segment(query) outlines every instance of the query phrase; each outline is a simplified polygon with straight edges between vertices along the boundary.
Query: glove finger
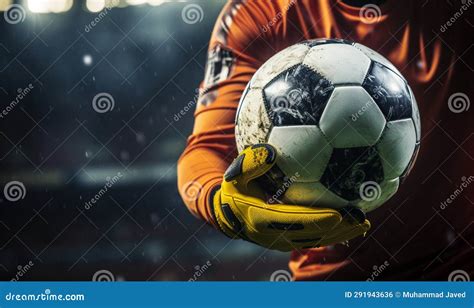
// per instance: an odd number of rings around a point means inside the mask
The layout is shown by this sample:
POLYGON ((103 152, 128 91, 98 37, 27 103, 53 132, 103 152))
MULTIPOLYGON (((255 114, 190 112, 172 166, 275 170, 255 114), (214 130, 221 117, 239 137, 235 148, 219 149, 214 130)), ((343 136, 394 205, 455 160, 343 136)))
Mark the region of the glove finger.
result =
POLYGON ((280 251, 284 247, 295 249, 299 249, 330 245, 348 240, 364 234, 370 229, 370 225, 369 221, 365 219, 365 214, 356 208, 347 208, 340 210, 342 214, 338 211, 331 209, 318 208, 318 209, 301 206, 289 205, 282 205, 267 207, 261 207, 249 206, 241 202, 237 201, 237 210, 245 220, 246 232, 250 238, 254 238, 258 242, 275 242, 271 245, 280 251), (267 240, 262 240, 267 237, 267 240))
POLYGON ((321 246, 326 246, 344 242, 365 234, 369 230, 371 226, 370 222, 366 219, 363 223, 357 224, 348 225, 343 227, 338 227, 335 233, 330 233, 325 237, 322 238, 319 244, 321 246))
POLYGON ((318 237, 309 237, 301 234, 289 232, 281 237, 285 242, 279 241, 274 245, 289 248, 298 250, 305 249, 316 248, 345 242, 354 238, 365 234, 370 228, 370 223, 367 219, 365 222, 358 224, 352 224, 342 227, 337 227, 332 231, 318 237))
POLYGON ((343 242, 364 234, 369 230, 371 226, 370 222, 366 218, 366 216, 364 212, 358 208, 354 207, 347 207, 339 210, 342 216, 342 220, 335 228, 332 232, 328 233, 328 235, 321 241, 322 245, 328 245, 334 243, 338 243, 343 242))
MULTIPOLYGON (((336 225, 334 225, 332 229, 324 230, 327 232, 322 235, 319 241, 307 241, 314 247, 325 246, 343 242, 364 234, 370 229, 370 222, 366 218, 365 213, 359 209, 355 207, 347 207, 339 210, 340 214, 341 212, 342 220, 336 225)), ((293 242, 298 242, 297 238, 293 238, 293 242)), ((302 248, 311 248, 310 244, 302 248)))
POLYGON ((272 146, 267 144, 258 144, 248 147, 233 161, 224 174, 225 181, 236 181, 240 184, 246 185, 249 181, 261 176, 271 169, 271 167, 275 164, 276 152, 272 146))
POLYGON ((245 232, 242 229, 236 234, 243 239, 257 244, 264 247, 285 252, 296 250, 309 249, 341 243, 354 238, 358 236, 363 235, 370 229, 370 224, 367 219, 364 223, 350 226, 349 227, 335 230, 338 233, 328 233, 325 235, 311 237, 306 234, 302 234, 297 231, 293 232, 289 230, 282 231, 276 234, 264 234, 260 233, 256 234, 245 232))
POLYGON ((341 222, 342 218, 340 213, 332 209, 316 208, 292 205, 275 205, 260 207, 254 205, 243 200, 238 200, 234 199, 236 207, 235 210, 239 212, 238 216, 245 219, 245 224, 249 230, 261 234, 276 234, 284 232, 289 232, 300 235, 314 235, 318 237, 337 226, 341 222))
POLYGON ((341 213, 343 220, 340 224, 348 223, 346 224, 352 225, 355 223, 362 223, 366 220, 366 216, 364 212, 360 209, 356 207, 352 206, 348 206, 338 210, 341 213))

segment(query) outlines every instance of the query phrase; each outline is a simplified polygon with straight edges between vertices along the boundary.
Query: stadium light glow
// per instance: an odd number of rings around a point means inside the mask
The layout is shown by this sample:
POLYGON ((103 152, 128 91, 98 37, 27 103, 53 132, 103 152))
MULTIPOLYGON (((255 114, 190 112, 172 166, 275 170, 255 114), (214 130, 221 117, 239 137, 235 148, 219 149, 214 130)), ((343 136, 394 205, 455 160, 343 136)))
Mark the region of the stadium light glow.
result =
POLYGON ((65 0, 61 1, 55 0, 50 0, 49 3, 49 8, 51 12, 56 13, 66 12, 66 11, 70 10, 73 4, 73 0, 65 0))
POLYGON ((105 2, 105 6, 109 8, 117 7, 122 6, 123 6, 123 1, 125 0, 106 0, 105 2))
POLYGON ((158 6, 166 2, 166 0, 148 0, 148 4, 152 6, 158 6))
POLYGON ((86 5, 87 9, 91 12, 98 12, 104 9, 105 7, 105 0, 87 0, 86 5))
POLYGON ((28 8, 31 12, 38 13, 47 13, 49 12, 48 7, 48 0, 28 0, 28 8))
POLYGON ((141 5, 147 3, 147 0, 127 0, 127 2, 126 0, 127 4, 132 5, 141 5))
POLYGON ((31 12, 36 13, 61 13, 70 10, 73 4, 73 0, 28 0, 28 8, 31 12))
POLYGON ((83 56, 83 62, 86 66, 90 66, 93 62, 93 59, 91 55, 87 54, 83 56))
POLYGON ((111 8, 116 7, 123 8, 129 6, 137 6, 146 4, 152 6, 158 6, 165 3, 170 2, 186 2, 186 0, 87 0, 86 5, 87 10, 94 13, 104 10, 106 8, 111 8))
POLYGON ((0 11, 4 11, 7 10, 12 3, 12 0, 0 0, 0 11))

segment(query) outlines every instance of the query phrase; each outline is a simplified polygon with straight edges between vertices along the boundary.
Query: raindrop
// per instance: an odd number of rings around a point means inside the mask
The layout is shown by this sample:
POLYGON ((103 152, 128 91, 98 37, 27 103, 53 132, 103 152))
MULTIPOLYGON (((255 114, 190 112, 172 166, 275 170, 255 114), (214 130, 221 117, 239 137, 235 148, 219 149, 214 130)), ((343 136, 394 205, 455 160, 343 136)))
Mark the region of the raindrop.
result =
POLYGON ((122 151, 120 154, 120 158, 125 161, 129 160, 130 156, 129 152, 125 151, 122 151))
POLYGON ((91 55, 87 54, 83 56, 83 62, 86 66, 90 66, 93 62, 93 59, 91 55))
POLYGON ((142 144, 144 144, 146 140, 145 135, 142 133, 140 132, 136 134, 136 139, 137 143, 142 144))

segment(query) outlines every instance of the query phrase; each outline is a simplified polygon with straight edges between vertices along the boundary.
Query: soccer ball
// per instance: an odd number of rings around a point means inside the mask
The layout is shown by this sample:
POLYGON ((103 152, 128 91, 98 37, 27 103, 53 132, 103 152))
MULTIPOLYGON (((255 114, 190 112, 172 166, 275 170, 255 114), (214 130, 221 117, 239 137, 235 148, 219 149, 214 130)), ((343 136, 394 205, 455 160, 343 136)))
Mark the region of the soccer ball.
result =
POLYGON ((317 39, 303 42, 284 49, 268 60, 254 75, 242 95, 236 117, 236 140, 239 153, 248 146, 261 143, 271 144, 277 151, 276 165, 261 182, 266 192, 273 196, 270 201, 321 207, 340 208, 352 205, 367 213, 381 205, 395 194, 401 181, 407 176, 415 161, 419 147, 420 137, 420 117, 415 97, 403 76, 388 60, 368 47, 342 39, 317 39))

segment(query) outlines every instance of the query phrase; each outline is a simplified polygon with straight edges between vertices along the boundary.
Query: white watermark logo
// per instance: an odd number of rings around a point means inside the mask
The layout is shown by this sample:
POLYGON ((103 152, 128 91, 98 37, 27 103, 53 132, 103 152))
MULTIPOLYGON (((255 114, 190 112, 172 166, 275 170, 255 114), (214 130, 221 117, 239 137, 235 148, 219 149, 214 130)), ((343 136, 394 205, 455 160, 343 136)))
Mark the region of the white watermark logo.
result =
POLYGON ((174 114, 173 119, 176 123, 177 122, 183 118, 190 110, 194 110, 195 109, 194 107, 196 106, 200 96, 200 94, 205 92, 207 90, 205 89, 201 90, 197 88, 196 90, 195 88, 195 96, 194 94, 193 100, 189 101, 179 112, 174 114))
POLYGON ((193 276, 187 281, 193 282, 197 280, 201 277, 202 277, 205 272, 212 266, 212 263, 208 260, 205 264, 201 265, 197 265, 194 267, 195 271, 193 274, 193 276))
POLYGON ((359 16, 362 22, 366 24, 372 24, 379 21, 382 15, 380 7, 374 4, 365 4, 361 9, 359 13, 359 16))
POLYGON ((7 183, 4 188, 4 195, 7 200, 11 202, 15 202, 21 199, 24 199, 26 195, 26 189, 23 183, 18 181, 12 181, 8 183, 7 183))
POLYGON ((184 186, 184 196, 185 201, 191 202, 197 200, 199 197, 203 187, 202 186, 199 182, 195 181, 189 181, 191 182, 187 182, 184 186))
POLYGON ((92 101, 92 106, 95 111, 99 113, 105 113, 113 110, 115 106, 115 102, 114 99, 111 94, 104 92, 95 95, 92 101))
POLYGON ((85 294, 73 294, 69 293, 65 294, 60 294, 52 293, 50 289, 46 289, 41 293, 20 293, 16 294, 10 292, 5 295, 5 300, 15 302, 60 302, 85 301, 85 294))
POLYGON ((183 9, 181 13, 182 18, 185 23, 190 24, 195 24, 200 22, 203 20, 204 14, 203 10, 201 6, 197 4, 187 4, 183 9))
POLYGON ((283 18, 283 14, 289 11, 291 8, 296 2, 296 0, 291 0, 282 11, 280 11, 265 25, 261 28, 263 32, 268 32, 270 28, 274 26, 276 24, 283 18))
POLYGON ((370 282, 375 280, 380 276, 382 272, 386 270, 390 265, 388 261, 385 261, 384 263, 378 266, 376 265, 373 266, 373 271, 371 274, 371 275, 366 281, 370 282))
POLYGON ((96 272, 95 272, 92 278, 92 281, 99 282, 111 282, 115 281, 115 277, 113 273, 107 270, 100 270, 96 272))
POLYGON ((13 4, 8 7, 8 8, 4 13, 4 18, 6 22, 13 25, 14 24, 22 23, 25 20, 26 16, 26 12, 23 6, 22 6, 18 4, 13 4))
POLYGON ((369 181, 362 183, 359 189, 359 194, 362 200, 370 202, 373 201, 377 200, 381 195, 381 188, 379 184, 373 181, 369 181))
POLYGON ((274 204, 279 202, 280 197, 282 197, 286 191, 293 183, 297 181, 297 180, 300 176, 299 172, 296 172, 295 175, 292 176, 286 179, 281 186, 271 197, 268 201, 269 204, 274 204))
POLYGON ((105 8, 100 12, 98 14, 89 24, 85 25, 84 30, 87 34, 89 32, 103 20, 111 9, 116 6, 119 5, 120 1, 118 0, 113 0, 111 1, 107 1, 106 4, 105 8))
MULTIPOLYGON (((359 110, 351 115, 351 120, 354 122, 356 122, 359 118, 363 116, 365 112, 369 109, 369 107, 373 106, 373 105, 372 101, 367 101, 359 110)), ((374 95, 374 98, 377 99, 378 95, 376 95, 378 94, 374 95)))
POLYGON ((297 88, 298 89, 293 89, 284 95, 276 96, 271 100, 270 104, 275 108, 289 109, 294 108, 300 104, 302 103, 305 98, 309 98, 309 93, 301 89, 297 88))
POLYGON ((0 112, 0 118, 4 118, 28 95, 34 87, 31 83, 25 88, 20 88, 17 90, 17 94, 13 100, 0 112))
POLYGON ((440 27, 440 31, 444 33, 450 27, 460 18, 464 13, 465 12, 469 9, 473 2, 473 0, 462 0, 462 4, 461 8, 452 15, 449 20, 448 20, 440 27))
POLYGON ((467 177, 465 176, 461 177, 461 184, 454 190, 450 196, 440 203, 440 209, 443 210, 447 208, 450 204, 454 202, 459 195, 474 181, 474 176, 470 175, 472 176, 467 177))
POLYGON ((292 277, 290 272, 286 270, 278 270, 274 272, 273 272, 270 277, 270 281, 279 282, 287 282, 291 281, 291 277, 292 277))
POLYGON ((11 279, 12 283, 13 282, 19 281, 22 277, 26 275, 26 274, 34 265, 33 261, 29 261, 28 263, 22 266, 23 265, 18 265, 17 270, 18 270, 14 278, 11 279))
POLYGON ((448 277, 448 281, 457 282, 466 282, 470 281, 470 277, 468 273, 466 271, 462 270, 455 270, 451 272, 448 277))
POLYGON ((460 92, 456 92, 458 93, 454 93, 449 97, 448 102, 448 107, 452 113, 461 113, 469 110, 470 106, 470 100, 468 96, 464 93, 460 92))
POLYGON ((108 190, 122 178, 123 174, 119 171, 116 176, 110 177, 106 177, 106 182, 102 188, 94 195, 94 197, 89 200, 90 201, 85 202, 84 208, 87 210, 91 209, 102 197, 102 196, 106 194, 108 190))

